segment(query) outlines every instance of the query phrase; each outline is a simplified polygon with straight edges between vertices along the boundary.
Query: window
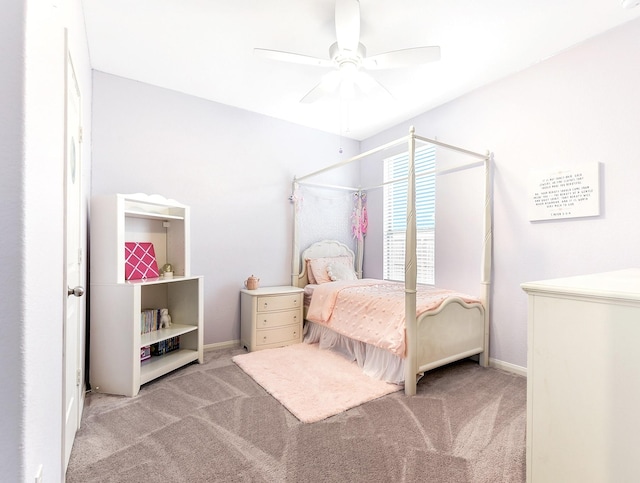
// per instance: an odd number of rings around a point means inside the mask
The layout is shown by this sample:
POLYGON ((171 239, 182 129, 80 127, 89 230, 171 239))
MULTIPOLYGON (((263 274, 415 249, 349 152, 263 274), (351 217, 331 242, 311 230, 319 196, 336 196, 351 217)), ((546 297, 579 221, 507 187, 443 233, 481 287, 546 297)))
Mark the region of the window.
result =
MULTIPOLYGON (((415 159, 416 183, 416 223, 417 253, 417 283, 435 284, 435 199, 435 145, 416 148, 415 159), (427 171, 432 171, 427 174, 421 174, 427 171)), ((384 185, 383 234, 384 238, 383 247, 384 254, 383 261, 384 278, 388 280, 404 281, 405 269, 406 212, 407 194, 407 181, 403 181, 384 185)), ((409 157, 407 152, 384 160, 384 182, 407 177, 409 157)))

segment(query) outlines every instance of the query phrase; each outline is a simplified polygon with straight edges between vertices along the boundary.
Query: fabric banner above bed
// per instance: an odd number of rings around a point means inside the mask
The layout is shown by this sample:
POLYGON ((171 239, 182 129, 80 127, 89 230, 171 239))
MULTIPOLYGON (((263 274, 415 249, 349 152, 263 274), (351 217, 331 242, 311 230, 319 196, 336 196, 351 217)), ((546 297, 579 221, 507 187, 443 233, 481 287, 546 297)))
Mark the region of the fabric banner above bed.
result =
MULTIPOLYGON (((387 350, 400 357, 405 357, 405 288, 404 283, 372 279, 363 279, 354 281, 340 281, 321 284, 315 287, 306 318, 313 322, 325 325, 340 334, 372 345, 387 350)), ((425 312, 437 309, 447 298, 456 297, 467 303, 481 303, 479 298, 454 291, 426 286, 417 286, 417 317, 425 312)))

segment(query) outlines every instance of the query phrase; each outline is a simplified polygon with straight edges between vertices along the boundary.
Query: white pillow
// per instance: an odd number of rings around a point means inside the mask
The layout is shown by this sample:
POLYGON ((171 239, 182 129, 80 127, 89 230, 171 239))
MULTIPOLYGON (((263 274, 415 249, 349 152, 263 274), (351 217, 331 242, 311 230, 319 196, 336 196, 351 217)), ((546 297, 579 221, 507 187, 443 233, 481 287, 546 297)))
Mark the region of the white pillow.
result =
POLYGON ((312 272, 315 283, 320 284, 332 281, 327 272, 327 267, 330 263, 335 266, 342 265, 348 268, 353 267, 353 261, 351 257, 343 256, 336 257, 323 257, 311 259, 309 261, 310 272, 312 272))
POLYGON ((331 281, 346 281, 357 280, 357 276, 354 270, 350 267, 343 264, 331 262, 327 266, 327 273, 331 281))

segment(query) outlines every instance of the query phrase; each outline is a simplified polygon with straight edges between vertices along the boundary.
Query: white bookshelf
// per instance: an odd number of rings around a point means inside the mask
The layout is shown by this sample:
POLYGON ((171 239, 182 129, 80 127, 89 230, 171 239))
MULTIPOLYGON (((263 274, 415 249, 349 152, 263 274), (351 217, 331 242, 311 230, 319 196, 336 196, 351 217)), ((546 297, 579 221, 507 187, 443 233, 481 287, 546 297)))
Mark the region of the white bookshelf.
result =
POLYGON ((135 194, 131 195, 116 194, 92 199, 91 215, 90 355, 90 383, 94 391, 135 397, 141 385, 194 361, 203 362, 203 277, 190 275, 189 242, 189 207, 156 195, 135 194), (170 262, 175 270, 172 278, 161 277, 143 280, 125 280, 124 242, 153 242, 159 268, 170 262), (172 319, 171 327, 141 334, 140 320, 142 311, 148 308, 167 308, 172 319), (141 362, 140 353, 142 348, 176 336, 180 337, 180 349, 141 362))

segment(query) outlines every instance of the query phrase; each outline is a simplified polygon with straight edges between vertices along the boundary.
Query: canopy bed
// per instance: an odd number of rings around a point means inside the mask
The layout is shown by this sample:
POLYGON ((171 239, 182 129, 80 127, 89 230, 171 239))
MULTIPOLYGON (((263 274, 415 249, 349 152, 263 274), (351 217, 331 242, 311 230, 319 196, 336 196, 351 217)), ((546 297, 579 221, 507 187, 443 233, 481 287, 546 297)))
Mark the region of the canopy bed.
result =
MULTIPOLYGON (((481 154, 416 135, 412 127, 409 135, 309 174, 294 179, 292 200, 294 204, 292 285, 305 289, 306 342, 320 342, 320 347, 332 348, 355 360, 369 375, 397 383, 403 383, 407 395, 415 395, 418 378, 425 371, 478 354, 481 366, 488 366, 489 326, 489 306, 492 241, 491 224, 491 153, 481 154), (404 283, 362 278, 364 242, 358 223, 354 224, 355 251, 340 241, 320 238, 304 247, 300 247, 299 217, 301 198, 298 194, 301 185, 351 191, 359 201, 366 192, 384 185, 363 189, 313 183, 308 181, 321 174, 357 161, 380 158, 381 153, 400 148, 408 151, 408 177, 387 182, 407 182, 407 208, 404 283), (484 205, 483 209, 480 294, 472 296, 456 291, 417 284, 416 213, 415 208, 416 178, 427 173, 416 173, 415 164, 416 146, 428 144, 474 158, 473 162, 443 169, 435 168, 436 176, 484 166, 484 205)), ((361 205, 357 204, 354 213, 360 215, 361 205)))

